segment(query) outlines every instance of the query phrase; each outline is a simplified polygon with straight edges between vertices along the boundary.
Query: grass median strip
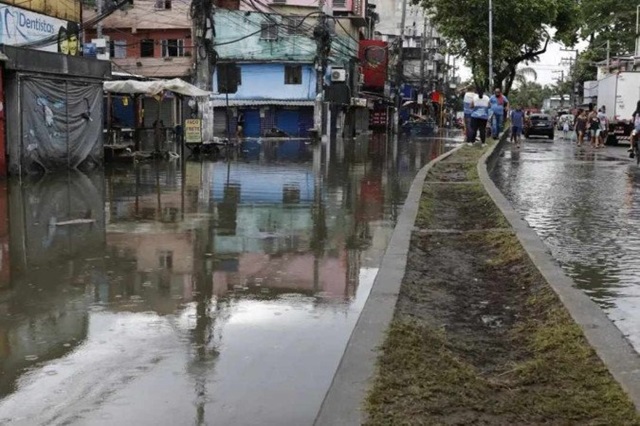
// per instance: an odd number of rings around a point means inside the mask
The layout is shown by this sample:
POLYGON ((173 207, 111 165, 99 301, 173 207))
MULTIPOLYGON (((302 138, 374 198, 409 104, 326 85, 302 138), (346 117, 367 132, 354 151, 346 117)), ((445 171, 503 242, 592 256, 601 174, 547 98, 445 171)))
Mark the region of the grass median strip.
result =
MULTIPOLYGON (((396 312, 379 358, 378 372, 366 401, 368 424, 587 424, 640 425, 640 419, 631 402, 587 343, 580 329, 572 320, 559 300, 531 262, 506 221, 480 185, 437 185, 452 179, 460 179, 460 169, 450 164, 476 163, 484 151, 478 147, 466 147, 435 167, 425 185, 416 226, 420 231, 414 233, 396 312), (429 229, 452 229, 452 233, 429 233, 429 229)), ((465 166, 465 179, 474 179, 465 166)))

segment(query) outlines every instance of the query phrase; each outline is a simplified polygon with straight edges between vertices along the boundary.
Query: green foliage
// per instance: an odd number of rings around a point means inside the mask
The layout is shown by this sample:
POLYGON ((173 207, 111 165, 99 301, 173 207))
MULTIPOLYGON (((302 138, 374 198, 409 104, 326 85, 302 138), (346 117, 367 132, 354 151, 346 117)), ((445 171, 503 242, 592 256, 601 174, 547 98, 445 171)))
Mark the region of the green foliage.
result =
POLYGON ((596 79, 596 70, 595 63, 606 59, 606 45, 608 40, 610 44, 610 53, 611 57, 633 54, 635 46, 635 25, 637 1, 625 0, 591 0, 581 4, 581 17, 583 21, 580 36, 589 42, 588 48, 579 55, 573 76, 576 82, 581 83, 585 81, 596 79))
MULTIPOLYGON (((515 80, 517 65, 524 62, 535 62, 540 54, 545 53, 547 44, 552 38, 548 29, 555 29, 554 39, 569 45, 575 44, 580 26, 580 13, 576 0, 494 0, 494 81, 490 84, 502 87, 507 94, 515 80)), ((420 4, 432 12, 434 21, 443 35, 449 40, 450 52, 462 56, 473 71, 475 82, 485 87, 490 85, 487 78, 488 70, 488 0, 414 0, 415 4, 420 4)))

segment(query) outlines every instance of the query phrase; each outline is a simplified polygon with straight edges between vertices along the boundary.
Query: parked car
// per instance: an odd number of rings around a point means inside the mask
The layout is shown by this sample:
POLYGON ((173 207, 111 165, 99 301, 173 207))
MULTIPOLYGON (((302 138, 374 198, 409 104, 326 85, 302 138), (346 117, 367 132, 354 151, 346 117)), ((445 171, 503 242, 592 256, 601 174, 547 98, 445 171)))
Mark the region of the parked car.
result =
POLYGON ((553 120, 551 116, 547 114, 531 114, 529 118, 529 122, 527 127, 525 130, 525 137, 529 138, 532 136, 545 136, 552 140, 554 139, 554 125, 553 120))

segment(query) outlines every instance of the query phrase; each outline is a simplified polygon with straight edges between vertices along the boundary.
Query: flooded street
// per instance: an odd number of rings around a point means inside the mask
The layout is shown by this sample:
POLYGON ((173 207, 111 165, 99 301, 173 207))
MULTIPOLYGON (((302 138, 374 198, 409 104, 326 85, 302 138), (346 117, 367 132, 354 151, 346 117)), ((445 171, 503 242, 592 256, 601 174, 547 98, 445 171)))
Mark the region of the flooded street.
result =
POLYGON ((553 143, 540 140, 526 141, 524 149, 517 151, 508 146, 493 175, 494 181, 522 216, 544 241, 554 257, 582 290, 601 306, 636 348, 640 352, 640 227, 640 170, 633 161, 628 159, 625 145, 595 151, 590 148, 576 149, 572 143, 556 139, 553 143))
MULTIPOLYGON (((338 141, 329 149, 299 141, 248 143, 238 160, 147 163, 114 167, 98 173, 49 176, 39 180, 13 180, 0 189, 0 343, 0 425, 168 425, 191 424, 226 425, 310 425, 315 418, 367 296, 413 177, 422 166, 452 146, 443 140, 412 142, 387 140, 386 136, 374 136, 370 140, 338 141)), ((628 168, 616 163, 575 163, 576 170, 603 175, 593 185, 603 185, 602 195, 610 201, 602 205, 615 213, 638 182, 628 168), (619 201, 613 202, 614 179, 618 180, 619 201)), ((618 273, 616 284, 601 282, 591 290, 613 305, 624 284, 624 274, 618 273)), ((506 159, 500 174, 516 184, 526 177, 527 162, 514 166, 506 159)), ((592 195, 579 210, 590 219, 600 205, 592 195)), ((548 169, 567 167, 561 162, 547 162, 548 169)), ((633 280, 633 265, 626 265, 627 280, 633 280)), ((617 256, 607 261, 621 269, 617 256)), ((620 229, 611 230, 606 235, 619 235, 620 229)), ((630 236, 639 235, 627 226, 630 236)))

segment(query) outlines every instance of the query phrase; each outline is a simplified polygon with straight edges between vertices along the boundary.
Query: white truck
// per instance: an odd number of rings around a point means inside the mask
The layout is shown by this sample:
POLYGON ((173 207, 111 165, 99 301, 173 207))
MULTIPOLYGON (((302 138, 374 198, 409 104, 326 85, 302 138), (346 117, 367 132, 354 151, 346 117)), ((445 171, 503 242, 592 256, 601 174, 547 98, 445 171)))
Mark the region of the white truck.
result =
POLYGON ((609 132, 607 142, 609 144, 616 144, 620 142, 629 142, 630 137, 633 127, 632 116, 636 108, 637 102, 640 101, 640 72, 632 71, 625 71, 617 73, 610 74, 598 81, 598 93, 596 109, 600 109, 603 105, 606 109, 606 114, 609 121, 609 132))

